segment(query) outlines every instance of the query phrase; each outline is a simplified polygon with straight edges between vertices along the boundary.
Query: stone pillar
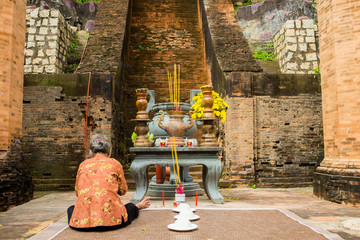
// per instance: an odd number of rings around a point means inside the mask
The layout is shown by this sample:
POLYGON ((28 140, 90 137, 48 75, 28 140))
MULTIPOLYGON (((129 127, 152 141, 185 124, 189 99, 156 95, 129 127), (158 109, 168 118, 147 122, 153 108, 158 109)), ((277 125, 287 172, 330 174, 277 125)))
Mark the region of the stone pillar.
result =
POLYGON ((314 177, 314 194, 319 197, 340 203, 360 205, 360 57, 360 30, 359 26, 360 16, 360 1, 356 0, 318 0, 319 39, 320 51, 320 63, 322 86, 323 120, 325 157, 316 171, 314 177))
POLYGON ((0 89, 0 151, 7 151, 13 138, 21 138, 22 128, 22 112, 23 90, 24 49, 25 43, 26 0, 2 0, 0 7, 0 89))

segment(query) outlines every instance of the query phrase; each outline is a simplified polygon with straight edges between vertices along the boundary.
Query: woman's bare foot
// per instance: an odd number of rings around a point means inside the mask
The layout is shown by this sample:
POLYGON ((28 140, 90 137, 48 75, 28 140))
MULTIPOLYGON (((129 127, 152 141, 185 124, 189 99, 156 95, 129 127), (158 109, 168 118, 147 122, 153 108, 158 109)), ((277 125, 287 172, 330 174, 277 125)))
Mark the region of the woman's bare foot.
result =
POLYGON ((150 198, 151 197, 147 197, 145 198, 140 202, 137 204, 135 205, 140 209, 138 210, 144 209, 149 207, 151 203, 150 198))

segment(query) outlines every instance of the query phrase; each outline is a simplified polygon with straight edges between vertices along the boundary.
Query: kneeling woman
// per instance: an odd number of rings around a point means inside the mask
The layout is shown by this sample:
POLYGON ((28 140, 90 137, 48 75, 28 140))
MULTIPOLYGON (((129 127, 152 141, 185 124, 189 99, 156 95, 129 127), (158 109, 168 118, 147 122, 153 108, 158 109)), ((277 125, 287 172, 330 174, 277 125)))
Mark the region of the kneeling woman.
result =
POLYGON ((90 150, 94 156, 82 162, 79 167, 77 174, 75 188, 77 199, 75 206, 71 206, 68 210, 68 217, 70 227, 80 230, 111 230, 129 225, 132 221, 138 217, 140 209, 146 208, 150 206, 150 199, 146 198, 135 206, 133 203, 127 203, 125 206, 120 199, 118 194, 123 195, 127 192, 128 188, 126 182, 122 166, 116 159, 109 158, 111 150, 111 144, 105 136, 100 134, 94 136, 90 143, 90 150))

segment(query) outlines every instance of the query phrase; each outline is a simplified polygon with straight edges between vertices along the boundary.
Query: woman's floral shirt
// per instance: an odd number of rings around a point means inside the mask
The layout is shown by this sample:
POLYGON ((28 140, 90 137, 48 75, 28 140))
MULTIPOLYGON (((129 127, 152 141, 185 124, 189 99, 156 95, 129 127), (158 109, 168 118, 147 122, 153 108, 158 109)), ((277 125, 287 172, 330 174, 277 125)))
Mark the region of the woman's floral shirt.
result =
POLYGON ((120 199, 118 194, 123 195, 127 192, 128 188, 126 182, 122 166, 117 160, 105 157, 96 157, 86 160, 80 164, 77 174, 75 187, 75 191, 78 198, 75 204, 75 208, 71 219, 69 225, 76 228, 85 228, 101 226, 111 226, 121 224, 123 219, 126 223, 128 217, 126 209, 120 199))

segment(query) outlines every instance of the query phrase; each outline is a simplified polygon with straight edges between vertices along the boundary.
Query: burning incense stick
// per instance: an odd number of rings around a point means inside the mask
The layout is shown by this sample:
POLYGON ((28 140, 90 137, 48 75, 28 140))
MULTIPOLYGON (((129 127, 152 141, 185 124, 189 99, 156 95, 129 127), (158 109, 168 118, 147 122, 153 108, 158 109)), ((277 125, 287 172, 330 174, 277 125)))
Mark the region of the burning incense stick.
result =
POLYGON ((172 78, 172 74, 168 71, 168 80, 169 88, 170 102, 173 102, 174 104, 174 108, 177 110, 181 110, 180 104, 181 98, 181 88, 180 69, 180 65, 178 65, 174 64, 174 74, 172 78))
POLYGON ((178 91, 177 87, 178 89, 177 80, 177 75, 176 68, 176 64, 174 64, 174 84, 175 100, 175 104, 177 107, 178 99, 178 91))
POLYGON ((171 78, 171 74, 168 72, 167 71, 168 75, 168 79, 169 89, 170 98, 170 102, 173 102, 174 101, 173 96, 172 82, 171 78))
POLYGON ((179 104, 181 100, 181 96, 180 87, 181 86, 180 83, 180 66, 179 64, 178 70, 179 72, 177 76, 178 76, 178 81, 179 85, 178 89, 179 91, 178 100, 178 104, 179 104))

